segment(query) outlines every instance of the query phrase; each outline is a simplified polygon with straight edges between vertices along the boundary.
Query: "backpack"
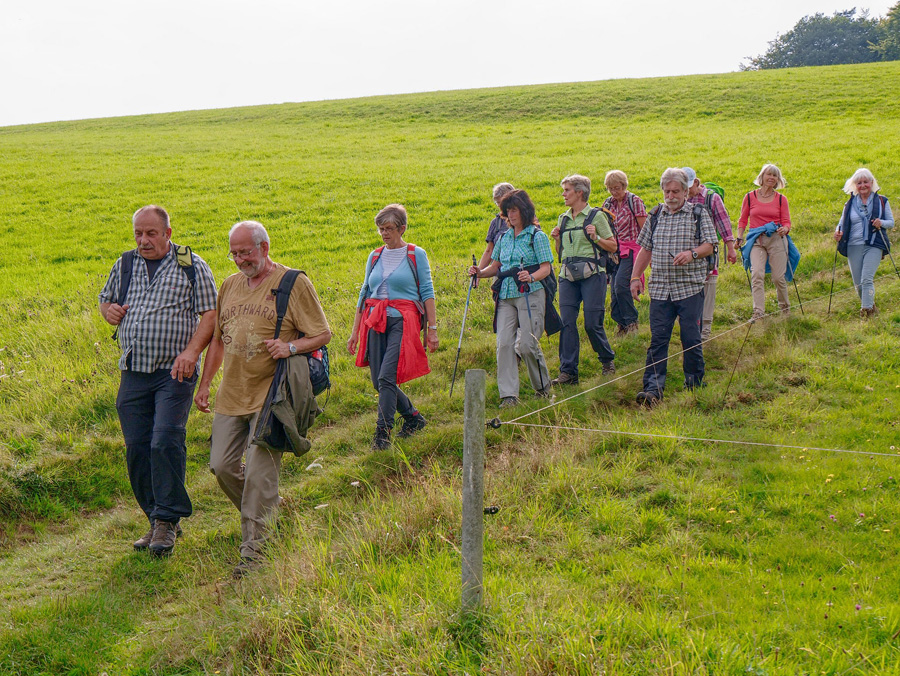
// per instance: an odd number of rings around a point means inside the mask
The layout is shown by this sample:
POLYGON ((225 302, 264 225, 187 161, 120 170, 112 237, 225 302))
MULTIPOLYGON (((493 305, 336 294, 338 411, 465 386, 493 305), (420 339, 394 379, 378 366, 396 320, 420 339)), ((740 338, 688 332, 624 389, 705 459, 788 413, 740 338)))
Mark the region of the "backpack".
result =
MULTIPOLYGON (((312 386, 313 394, 317 396, 327 389, 331 389, 330 374, 330 364, 327 345, 307 353, 301 353, 308 359, 310 381, 312 386)), ((271 290, 276 300, 276 311, 277 317, 274 338, 278 338, 284 318, 286 314, 290 296, 292 289, 299 274, 307 274, 302 271, 294 269, 288 269, 283 276, 278 288, 271 290)), ((304 337, 303 332, 298 332, 300 337, 304 337)))
MULTIPOLYGON (((121 257, 119 293, 115 303, 121 306, 127 297, 132 277, 134 260, 137 250, 133 249, 123 253, 121 257)), ((189 246, 174 245, 177 263, 186 276, 193 290, 196 283, 196 269, 193 263, 192 251, 189 246)), ((112 335, 113 340, 117 340, 118 330, 118 325, 112 335)))
MULTIPOLYGON (((618 265, 618 239, 615 227, 615 215, 604 206, 591 208, 580 229, 593 248, 598 263, 606 269, 607 274, 614 275, 618 265), (593 224, 594 219, 600 211, 604 214, 615 239, 617 247, 615 252, 608 252, 604 250, 586 234, 586 227, 593 224)), ((566 224, 572 219, 565 213, 560 215, 558 223, 561 239, 565 232, 569 232, 578 228, 565 228, 566 224)), ((558 254, 558 262, 562 263, 562 244, 560 243, 558 254)))
POLYGON ((717 194, 724 200, 725 194, 725 189, 710 180, 709 182, 704 182, 702 185, 707 188, 707 192, 713 192, 717 194))
MULTIPOLYGON (((420 294, 420 282, 417 269, 417 263, 415 255, 416 246, 413 244, 407 244, 407 254, 406 259, 415 279, 417 290, 420 294)), ((384 245, 374 250, 371 265, 363 285, 368 285, 368 278, 381 256, 385 247, 384 245)), ((426 342, 426 318, 424 310, 424 304, 419 309, 421 331, 423 335, 422 339, 424 345, 426 342)), ((362 309, 362 305, 357 309, 362 309)))
MULTIPOLYGON (((696 226, 696 237, 698 244, 702 243, 702 235, 701 231, 702 217, 704 210, 708 210, 708 206, 697 204, 693 204, 692 211, 696 226)), ((650 236, 651 250, 653 245, 653 238, 663 204, 657 204, 650 212, 650 236)), ((717 268, 718 260, 718 242, 714 244, 713 252, 710 256, 706 257, 707 261, 708 274, 717 268)), ((711 200, 710 193, 707 193, 707 200, 711 200)))
MULTIPOLYGON (((852 195, 844 207, 844 217, 841 224, 842 228, 842 235, 837 244, 837 250, 842 256, 847 257, 847 250, 850 232, 850 213, 853 197, 852 195)), ((890 253, 890 239, 881 230, 882 236, 881 240, 875 238, 874 231, 871 236, 871 240, 866 244, 882 249, 882 259, 890 253)), ((879 218, 883 216, 886 206, 887 198, 875 192, 874 194, 881 209, 876 212, 870 218, 870 223, 873 218, 879 218)))

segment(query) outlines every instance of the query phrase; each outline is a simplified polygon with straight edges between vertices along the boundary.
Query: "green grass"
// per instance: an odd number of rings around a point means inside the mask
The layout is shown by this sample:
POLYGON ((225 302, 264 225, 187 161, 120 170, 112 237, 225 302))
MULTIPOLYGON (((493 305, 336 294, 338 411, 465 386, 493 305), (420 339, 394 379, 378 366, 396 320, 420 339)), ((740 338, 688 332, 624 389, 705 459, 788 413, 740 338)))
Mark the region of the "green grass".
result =
MULTIPOLYGON (((900 78, 900 62, 823 68, 439 93, 0 128, 0 381, 0 566, 0 674, 614 673, 729 674, 892 674, 900 672, 898 552, 900 413, 900 283, 886 259, 875 286, 881 316, 861 324, 845 261, 841 258, 832 313, 827 316, 835 226, 844 197, 839 188, 858 165, 872 168, 889 197, 897 195, 899 103, 888 85, 900 78), (649 338, 643 301, 640 335, 612 341, 622 379, 522 422, 791 445, 788 449, 508 426, 487 432, 486 501, 502 508, 485 522, 485 609, 472 617, 459 615, 462 399, 446 397, 466 291, 465 265, 483 249, 492 185, 504 179, 530 191, 543 224, 552 225, 561 208, 559 178, 574 171, 592 176, 599 203, 606 169, 625 169, 635 192, 653 204, 663 168, 688 164, 723 186, 732 217, 763 162, 777 162, 787 177, 796 240, 804 255, 797 276, 806 311, 754 325, 726 397, 725 390, 746 332, 750 300, 744 273, 729 266, 719 281, 715 333, 730 331, 705 350, 708 386, 695 396, 681 390, 677 357, 663 405, 644 413, 633 403, 649 338), (128 488, 115 406, 117 350, 96 310, 96 296, 117 254, 130 247, 130 213, 147 202, 163 203, 172 213, 175 242, 189 244, 210 263, 219 282, 234 269, 225 258, 227 229, 239 218, 257 218, 269 228, 275 260, 305 269, 315 282, 333 330, 333 391, 306 458, 285 458, 281 493, 287 498, 264 570, 239 584, 230 580, 240 537, 238 517, 206 468, 210 418, 194 411, 189 424, 189 485, 196 509, 171 561, 153 561, 128 549, 145 527, 128 488), (435 272, 442 347, 431 359, 433 372, 407 389, 431 423, 421 435, 381 453, 369 451, 376 394, 344 349, 366 253, 378 243, 372 218, 379 208, 395 200, 408 205, 409 240, 427 249, 435 272), (819 452, 813 447, 859 450, 873 455, 819 452)), ((488 415, 498 410, 487 285, 473 293, 460 367, 488 370, 488 415)), ((600 366, 583 357, 581 390, 601 384, 600 366)), ((558 339, 543 339, 554 372, 558 339)), ((539 407, 524 391, 519 415, 539 407)))

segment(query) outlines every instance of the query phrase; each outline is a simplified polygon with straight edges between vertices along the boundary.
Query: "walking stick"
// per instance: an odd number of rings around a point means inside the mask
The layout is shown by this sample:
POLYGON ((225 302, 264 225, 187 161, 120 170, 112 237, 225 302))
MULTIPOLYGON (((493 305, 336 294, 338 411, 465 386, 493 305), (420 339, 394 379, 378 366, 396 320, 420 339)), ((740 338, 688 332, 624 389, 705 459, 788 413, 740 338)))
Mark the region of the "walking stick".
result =
MULTIPOLYGON (((449 395, 452 399, 453 386, 454 387, 458 364, 465 325, 470 299, 472 289, 475 285, 477 277, 476 275, 472 275, 468 291, 467 296, 459 339, 453 371, 449 395)), ((474 253, 472 256, 473 265, 478 265, 474 253)))
POLYGON ((890 247, 886 237, 885 236, 882 229, 879 228, 878 231, 881 235, 882 239, 885 244, 886 249, 898 276, 900 279, 900 270, 898 270, 896 262, 894 260, 892 255, 890 251, 890 247))
POLYGON ((838 254, 838 248, 836 244, 836 247, 834 257, 833 268, 832 273, 831 288, 829 296, 829 303, 827 315, 830 315, 830 312, 832 303, 834 282, 835 280, 836 262, 838 254))
MULTIPOLYGON (((795 270, 791 268, 792 279, 798 299, 801 311, 801 314, 805 315, 803 308, 802 301, 800 297, 799 291, 794 274, 795 270)), ((787 259, 787 266, 790 266, 789 252, 787 243, 786 236, 782 238, 784 243, 787 259)))

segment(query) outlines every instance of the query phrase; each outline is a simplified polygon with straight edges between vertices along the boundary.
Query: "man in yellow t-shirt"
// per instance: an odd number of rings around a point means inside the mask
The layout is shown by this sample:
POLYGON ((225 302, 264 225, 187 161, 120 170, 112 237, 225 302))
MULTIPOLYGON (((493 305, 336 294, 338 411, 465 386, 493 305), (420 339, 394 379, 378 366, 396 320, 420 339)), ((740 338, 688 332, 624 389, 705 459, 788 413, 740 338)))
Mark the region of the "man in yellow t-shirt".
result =
POLYGON ((269 520, 273 518, 279 499, 277 485, 282 455, 249 443, 275 371, 277 360, 320 348, 330 341, 331 333, 313 285, 305 275, 298 275, 291 293, 279 338, 274 338, 277 315, 274 292, 288 268, 269 259, 269 237, 264 227, 256 221, 243 221, 233 226, 229 234, 230 257, 240 272, 228 277, 222 284, 217 301, 217 323, 195 399, 196 406, 203 412, 209 412, 210 384, 224 361, 223 377, 216 396, 211 449, 210 468, 224 492, 241 513, 242 544, 240 548, 241 562, 234 570, 236 578, 258 567, 269 520))

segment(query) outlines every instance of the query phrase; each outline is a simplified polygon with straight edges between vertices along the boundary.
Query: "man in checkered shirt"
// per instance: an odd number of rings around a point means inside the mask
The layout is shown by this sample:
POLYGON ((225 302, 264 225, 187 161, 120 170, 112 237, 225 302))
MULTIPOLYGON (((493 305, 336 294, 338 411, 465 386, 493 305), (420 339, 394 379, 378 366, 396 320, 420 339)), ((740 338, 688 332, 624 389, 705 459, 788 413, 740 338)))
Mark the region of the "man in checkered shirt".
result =
POLYGON ((705 258, 713 253, 716 233, 708 211, 687 201, 689 186, 688 177, 682 169, 669 168, 662 175, 660 183, 666 204, 657 207, 645 223, 637 239, 641 249, 634 260, 630 290, 637 300, 643 290, 641 276, 649 264, 653 270, 649 281, 651 345, 648 349, 642 391, 636 396, 639 403, 650 406, 662 399, 666 379, 668 348, 676 317, 679 321, 682 346, 684 350, 683 364, 686 388, 701 387, 704 374, 704 363, 700 336, 705 284, 708 268, 705 258))
POLYGON ((161 206, 147 205, 133 215, 133 231, 137 247, 133 255, 132 274, 125 298, 120 298, 123 258, 117 260, 99 297, 101 314, 108 323, 117 327, 121 356, 118 364, 121 374, 116 406, 125 440, 128 474, 136 500, 150 521, 150 531, 134 543, 134 548, 161 556, 171 553, 180 529, 178 521, 192 514, 192 505, 185 487, 186 453, 186 424, 192 401, 201 354, 211 340, 215 324, 217 295, 214 278, 208 266, 199 256, 192 254, 193 280, 177 259, 167 212, 161 206))

